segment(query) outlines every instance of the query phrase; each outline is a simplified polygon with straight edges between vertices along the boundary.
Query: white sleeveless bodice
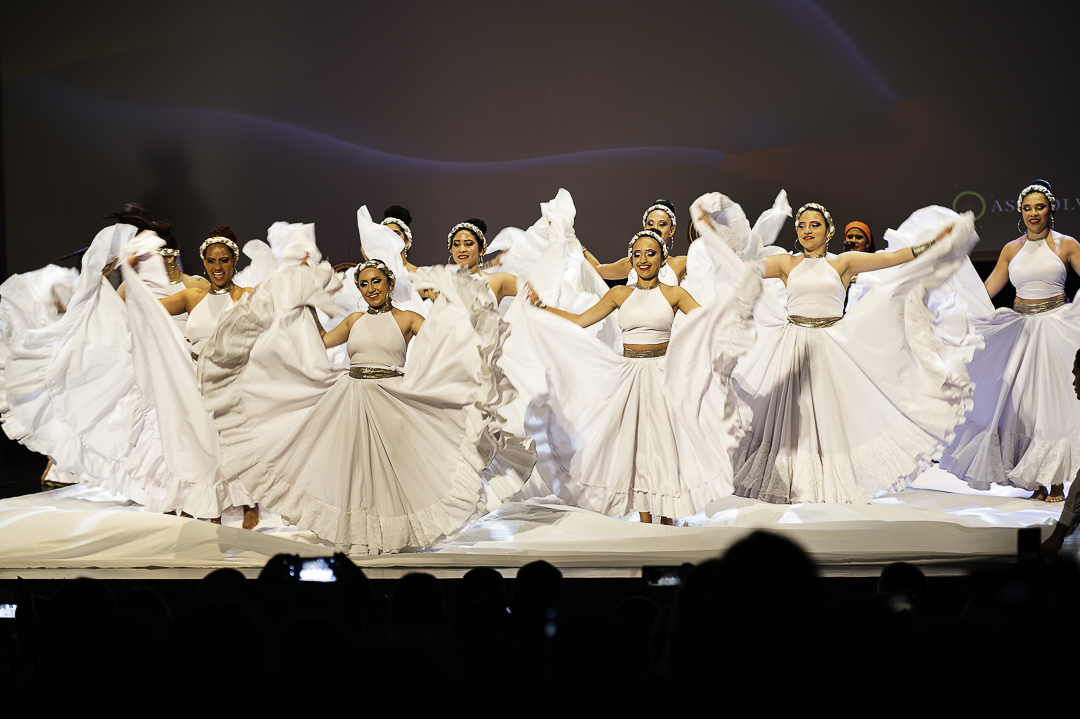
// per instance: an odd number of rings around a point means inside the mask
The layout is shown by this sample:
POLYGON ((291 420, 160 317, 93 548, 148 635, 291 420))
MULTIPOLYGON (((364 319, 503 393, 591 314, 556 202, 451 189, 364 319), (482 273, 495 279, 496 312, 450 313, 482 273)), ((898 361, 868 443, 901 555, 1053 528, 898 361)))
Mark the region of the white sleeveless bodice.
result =
MULTIPOLYGON (((664 262, 658 276, 659 280, 662 284, 666 284, 670 286, 678 286, 680 282, 675 272, 666 261, 664 262)), ((638 278, 635 270, 631 267, 626 284, 629 286, 637 284, 638 278)))
POLYGON ((196 305, 188 317, 185 330, 188 339, 192 346, 192 353, 198 355, 215 330, 220 316, 234 304, 230 293, 220 294, 208 294, 196 305))
POLYGON ((1017 298, 1028 300, 1044 300, 1063 294, 1065 290, 1066 268, 1060 258, 1048 247, 1045 239, 1037 240, 1028 239, 1020 250, 1009 263, 1009 279, 1015 287, 1017 298))
POLYGON ((372 367, 401 370, 404 366, 406 358, 406 343, 400 328, 390 312, 374 315, 365 313, 352 325, 346 347, 352 366, 372 367))
POLYGON ((633 289, 630 296, 619 309, 618 320, 622 333, 623 344, 638 345, 662 344, 669 341, 674 312, 662 293, 661 288, 649 290, 633 289))
POLYGON ((824 317, 842 317, 846 292, 839 274, 829 263, 825 256, 820 258, 806 258, 789 274, 787 284, 788 306, 788 315, 819 318, 824 317))

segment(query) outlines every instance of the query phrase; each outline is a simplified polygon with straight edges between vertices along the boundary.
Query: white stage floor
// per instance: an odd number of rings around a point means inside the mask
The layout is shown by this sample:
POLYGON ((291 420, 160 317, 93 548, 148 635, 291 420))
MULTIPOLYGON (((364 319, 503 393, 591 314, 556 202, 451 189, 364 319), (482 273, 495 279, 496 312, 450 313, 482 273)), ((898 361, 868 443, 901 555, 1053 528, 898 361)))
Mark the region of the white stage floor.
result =
MULTIPOLYGON (((504 505, 451 540, 425 552, 353 557, 372 578, 393 578, 411 570, 431 571, 442 576, 458 576, 475 566, 512 569, 541 558, 563 568, 567 576, 638 576, 642 565, 676 565, 716 557, 733 543, 756 529, 775 531, 801 544, 824 568, 906 561, 932 563, 1001 559, 1016 554, 1016 528, 1039 526, 1047 536, 1063 505, 1026 500, 1026 492, 1004 488, 978 493, 942 470, 931 469, 905 491, 880 496, 868 505, 775 505, 734 497, 711 504, 707 511, 671 527, 611 518, 564 505, 533 502, 504 505)), ((255 532, 240 529, 240 513, 223 517, 223 525, 144 512, 139 506, 89 487, 77 485, 0 501, 0 577, 60 578, 84 575, 131 578, 193 578, 219 567, 235 567, 253 576, 269 557, 281 552, 311 556, 333 553, 333 547, 273 516, 265 517, 255 532)))

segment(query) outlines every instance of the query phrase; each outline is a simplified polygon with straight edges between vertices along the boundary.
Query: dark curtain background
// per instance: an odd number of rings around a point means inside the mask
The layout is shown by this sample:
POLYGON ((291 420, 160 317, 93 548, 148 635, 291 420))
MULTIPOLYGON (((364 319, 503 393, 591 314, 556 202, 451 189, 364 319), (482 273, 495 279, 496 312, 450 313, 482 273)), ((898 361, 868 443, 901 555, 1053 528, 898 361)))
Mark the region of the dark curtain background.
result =
POLYGON ((445 233, 456 221, 479 215, 494 232, 507 225, 526 227, 538 217, 538 204, 565 186, 578 204, 578 236, 602 259, 621 257, 645 207, 659 196, 675 201, 684 228, 688 203, 705 191, 722 190, 756 217, 783 187, 796 207, 810 200, 827 204, 837 221, 866 220, 878 236, 920 206, 935 204, 975 210, 982 238, 975 258, 991 260, 1016 231, 1015 195, 1033 177, 1050 179, 1062 201, 1055 227, 1074 236, 1080 232, 1075 80, 1078 71, 1069 3, 933 2, 878 3, 853 0, 542 2, 359 2, 263 0, 165 2, 44 2, 2 5, 2 157, 6 272, 30 271, 90 242, 106 214, 133 200, 175 223, 190 270, 199 270, 195 250, 212 225, 229 223, 243 239, 262 238, 273 221, 314 222, 320 246, 333 262, 360 258, 354 212, 366 203, 378 220, 388 204, 407 205, 414 215, 414 262, 445 262, 445 233))

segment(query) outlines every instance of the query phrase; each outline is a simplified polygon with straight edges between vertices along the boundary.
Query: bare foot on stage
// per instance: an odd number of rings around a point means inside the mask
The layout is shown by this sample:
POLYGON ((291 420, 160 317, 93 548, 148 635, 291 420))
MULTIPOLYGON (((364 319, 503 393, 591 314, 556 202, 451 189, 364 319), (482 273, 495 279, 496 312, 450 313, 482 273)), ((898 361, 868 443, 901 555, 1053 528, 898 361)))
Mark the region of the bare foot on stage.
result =
POLYGON ((647 523, 652 524, 652 516, 650 512, 639 512, 639 518, 641 523, 647 523))
POLYGON ((1053 485, 1049 491, 1044 487, 1038 487, 1029 499, 1041 501, 1052 503, 1062 502, 1065 498, 1063 485, 1053 485))
POLYGON ((242 527, 246 530, 253 530, 258 525, 260 520, 257 508, 252 506, 244 505, 244 515, 242 527))
POLYGON ((673 519, 665 516, 660 516, 660 525, 673 526, 673 519))
POLYGON ((221 518, 219 515, 219 517, 211 519, 210 522, 214 524, 221 525, 221 518))

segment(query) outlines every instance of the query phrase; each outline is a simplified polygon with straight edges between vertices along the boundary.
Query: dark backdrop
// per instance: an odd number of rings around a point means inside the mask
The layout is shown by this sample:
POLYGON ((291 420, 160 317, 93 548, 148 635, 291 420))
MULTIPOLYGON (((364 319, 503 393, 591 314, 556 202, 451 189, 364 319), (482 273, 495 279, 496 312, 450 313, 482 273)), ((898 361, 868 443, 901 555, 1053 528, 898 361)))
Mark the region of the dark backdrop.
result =
POLYGON ((703 191, 723 190, 755 217, 785 187, 794 206, 813 200, 828 205, 839 223, 861 218, 879 234, 927 203, 975 209, 982 238, 975 258, 990 259, 1017 233, 1011 203, 1022 186, 1035 177, 1050 179, 1062 199, 1056 229, 1080 233, 1078 150, 1074 141, 1076 57, 1069 3, 929 2, 880 3, 851 0, 724 2, 485 2, 396 2, 268 1, 156 3, 116 1, 8 3, 2 5, 2 151, 7 273, 31 270, 87 243, 102 225, 101 215, 138 200, 156 217, 173 220, 191 270, 196 268, 194 249, 214 224, 231 224, 243 240, 261 237, 273 221, 315 222, 319 244, 332 261, 359 259, 354 211, 366 203, 377 218, 388 204, 404 204, 414 212, 415 263, 445 262, 444 238, 451 224, 473 215, 487 219, 492 234, 505 225, 528 226, 538 215, 538 204, 565 186, 578 203, 578 236, 603 259, 620 257, 645 208, 657 196, 674 200, 684 228, 688 204, 703 191))

